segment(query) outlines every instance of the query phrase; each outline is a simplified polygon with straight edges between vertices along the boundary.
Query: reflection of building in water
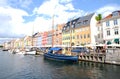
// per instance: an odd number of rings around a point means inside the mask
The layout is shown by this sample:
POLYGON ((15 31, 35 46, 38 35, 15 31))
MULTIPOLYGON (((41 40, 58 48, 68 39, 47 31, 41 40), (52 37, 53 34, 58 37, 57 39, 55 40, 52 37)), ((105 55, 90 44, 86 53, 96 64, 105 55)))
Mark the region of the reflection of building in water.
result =
POLYGON ((81 74, 84 76, 87 75, 91 78, 89 79, 98 79, 103 77, 103 73, 101 73, 105 65, 106 64, 96 63, 91 62, 87 62, 81 61, 83 62, 79 62, 80 72, 85 74, 81 74), (85 68, 87 69, 84 69, 85 68))

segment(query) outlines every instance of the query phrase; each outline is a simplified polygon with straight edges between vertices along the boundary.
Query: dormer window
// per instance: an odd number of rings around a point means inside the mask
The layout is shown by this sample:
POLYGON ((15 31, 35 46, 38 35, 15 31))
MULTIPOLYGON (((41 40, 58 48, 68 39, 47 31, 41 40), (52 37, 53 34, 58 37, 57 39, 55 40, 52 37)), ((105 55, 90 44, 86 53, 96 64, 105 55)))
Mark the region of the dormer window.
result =
POLYGON ((120 12, 116 11, 111 14, 114 16, 118 16, 120 14, 118 13, 120 12))
POLYGON ((83 23, 83 24, 87 24, 88 20, 84 20, 83 23))
POLYGON ((80 22, 76 23, 79 25, 82 23, 80 22))
POLYGON ((72 23, 75 24, 75 22, 72 23))

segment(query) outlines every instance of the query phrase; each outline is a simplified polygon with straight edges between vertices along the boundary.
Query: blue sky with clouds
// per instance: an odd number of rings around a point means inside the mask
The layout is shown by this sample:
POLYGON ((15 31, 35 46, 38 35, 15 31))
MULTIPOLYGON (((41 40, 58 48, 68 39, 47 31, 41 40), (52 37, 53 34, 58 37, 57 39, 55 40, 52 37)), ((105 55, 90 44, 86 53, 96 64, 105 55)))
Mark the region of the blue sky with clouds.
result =
POLYGON ((83 16, 87 14, 95 12, 96 14, 100 13, 104 16, 103 17, 107 15, 116 10, 120 10, 120 0, 0 0, 0 43, 6 40, 16 37, 22 37, 26 35, 32 35, 33 28, 34 28, 34 32, 45 31, 50 29, 52 24, 52 18, 53 14, 55 15, 54 19, 55 21, 55 25, 60 23, 64 23, 68 21, 70 19, 74 17, 78 17, 83 16))

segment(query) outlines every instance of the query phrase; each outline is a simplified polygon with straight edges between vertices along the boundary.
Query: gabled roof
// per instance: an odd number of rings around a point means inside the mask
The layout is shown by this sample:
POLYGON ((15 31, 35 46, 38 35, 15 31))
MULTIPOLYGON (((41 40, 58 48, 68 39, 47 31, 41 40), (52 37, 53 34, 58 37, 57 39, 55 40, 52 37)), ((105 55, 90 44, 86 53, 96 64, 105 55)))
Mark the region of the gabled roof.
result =
POLYGON ((116 11, 115 11, 108 15, 104 18, 103 17, 102 21, 107 20, 114 18, 114 12, 115 14, 117 11, 118 15, 119 16, 115 16, 116 17, 120 16, 120 10, 116 11))
POLYGON ((94 13, 81 17, 79 17, 79 19, 76 24, 75 27, 87 26, 90 25, 90 21, 92 17, 94 14, 94 13))
POLYGON ((108 19, 112 17, 112 14, 110 14, 104 18, 102 19, 108 19))
POLYGON ((94 14, 94 13, 81 17, 79 17, 73 20, 67 22, 63 28, 62 31, 69 31, 71 29, 79 27, 83 26, 87 26, 90 25, 90 21, 92 17, 94 14), (73 28, 72 26, 73 24, 74 26, 73 28), (71 28, 70 27, 71 25, 71 28))

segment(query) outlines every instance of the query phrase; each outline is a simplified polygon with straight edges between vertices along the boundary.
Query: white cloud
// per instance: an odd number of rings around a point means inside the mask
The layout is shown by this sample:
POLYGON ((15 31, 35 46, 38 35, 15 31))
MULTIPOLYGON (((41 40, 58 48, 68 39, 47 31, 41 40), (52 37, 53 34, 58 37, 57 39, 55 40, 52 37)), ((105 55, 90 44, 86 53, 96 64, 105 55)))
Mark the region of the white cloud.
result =
POLYGON ((52 25, 52 19, 46 19, 42 17, 37 17, 34 22, 34 32, 37 31, 35 32, 39 31, 43 31, 41 32, 48 30, 50 30, 50 28, 52 25))
POLYGON ((52 16, 55 8, 56 6, 57 4, 58 6, 58 0, 53 1, 55 0, 51 0, 49 1, 45 1, 42 5, 41 4, 39 8, 35 8, 34 12, 38 14, 41 14, 48 15, 52 16))
POLYGON ((0 27, 3 29, 0 29, 0 36, 5 38, 6 37, 14 37, 18 35, 23 35, 23 34, 27 35, 31 35, 33 31, 34 30, 34 32, 50 30, 52 26, 52 18, 50 18, 51 16, 52 17, 54 12, 55 17, 54 22, 55 22, 54 25, 56 25, 58 23, 62 23, 66 22, 69 18, 75 16, 76 14, 79 15, 77 14, 83 11, 80 10, 76 11, 73 6, 71 2, 71 0, 46 0, 42 5, 41 4, 39 8, 35 8, 33 12, 32 16, 38 15, 38 17, 36 17, 34 21, 30 22, 31 21, 24 23, 25 19, 24 20, 23 16, 28 16, 28 17, 32 15, 29 15, 26 11, 19 9, 18 10, 15 6, 21 5, 19 6, 23 7, 21 6, 25 7, 24 5, 29 6, 31 4, 32 0, 18 0, 18 3, 17 0, 2 0, 0 4, 3 4, 4 2, 4 5, 0 6, 0 22, 1 26, 0 27), (14 6, 15 8, 10 7, 10 6, 14 6), (49 18, 43 17, 46 16, 48 16, 49 18), (27 1, 29 1, 28 3, 27 5, 27 1), (40 16, 42 14, 43 16, 40 16), (34 29, 33 28, 34 25, 34 29))
MULTIPOLYGON (((45 2, 38 8, 35 8, 34 13, 47 15, 52 16, 54 14, 58 14, 60 12, 64 12, 66 10, 70 10, 68 11, 73 10, 75 10, 72 4, 72 3, 61 4, 58 2, 62 0, 50 0, 45 2)), ((66 0, 63 0, 64 1, 66 0)))
POLYGON ((9 7, 0 7, 0 16, 1 14, 0 18, 0 22, 2 26, 1 25, 2 28, 0 32, 5 33, 7 35, 11 35, 12 32, 13 34, 16 33, 15 35, 18 34, 22 33, 18 30, 20 30, 22 31, 22 29, 18 29, 24 26, 20 26, 24 21, 23 16, 28 16, 28 15, 25 11, 17 9, 16 9, 9 7))
POLYGON ((116 5, 107 5, 103 7, 98 9, 96 12, 97 13, 101 13, 103 17, 107 16, 107 15, 111 14, 111 12, 118 10, 120 10, 120 6, 116 5))
MULTIPOLYGON (((75 17, 73 16, 78 16, 76 17, 83 15, 84 13, 84 11, 82 10, 76 10, 71 2, 73 0, 48 0, 46 1, 41 5, 37 8, 34 9, 33 13, 37 14, 38 15, 43 15, 41 16, 42 18, 44 14, 45 15, 51 17, 51 19, 49 18, 48 20, 44 20, 45 18, 40 19, 47 22, 45 23, 48 23, 48 21, 53 22, 51 20, 53 15, 55 15, 54 20, 55 25, 60 23, 64 23, 69 19, 75 17), (65 4, 62 4, 63 3, 65 4)), ((48 27, 49 29, 51 25, 49 25, 45 24, 44 26, 48 27)), ((42 23, 41 25, 43 25, 42 23)))

